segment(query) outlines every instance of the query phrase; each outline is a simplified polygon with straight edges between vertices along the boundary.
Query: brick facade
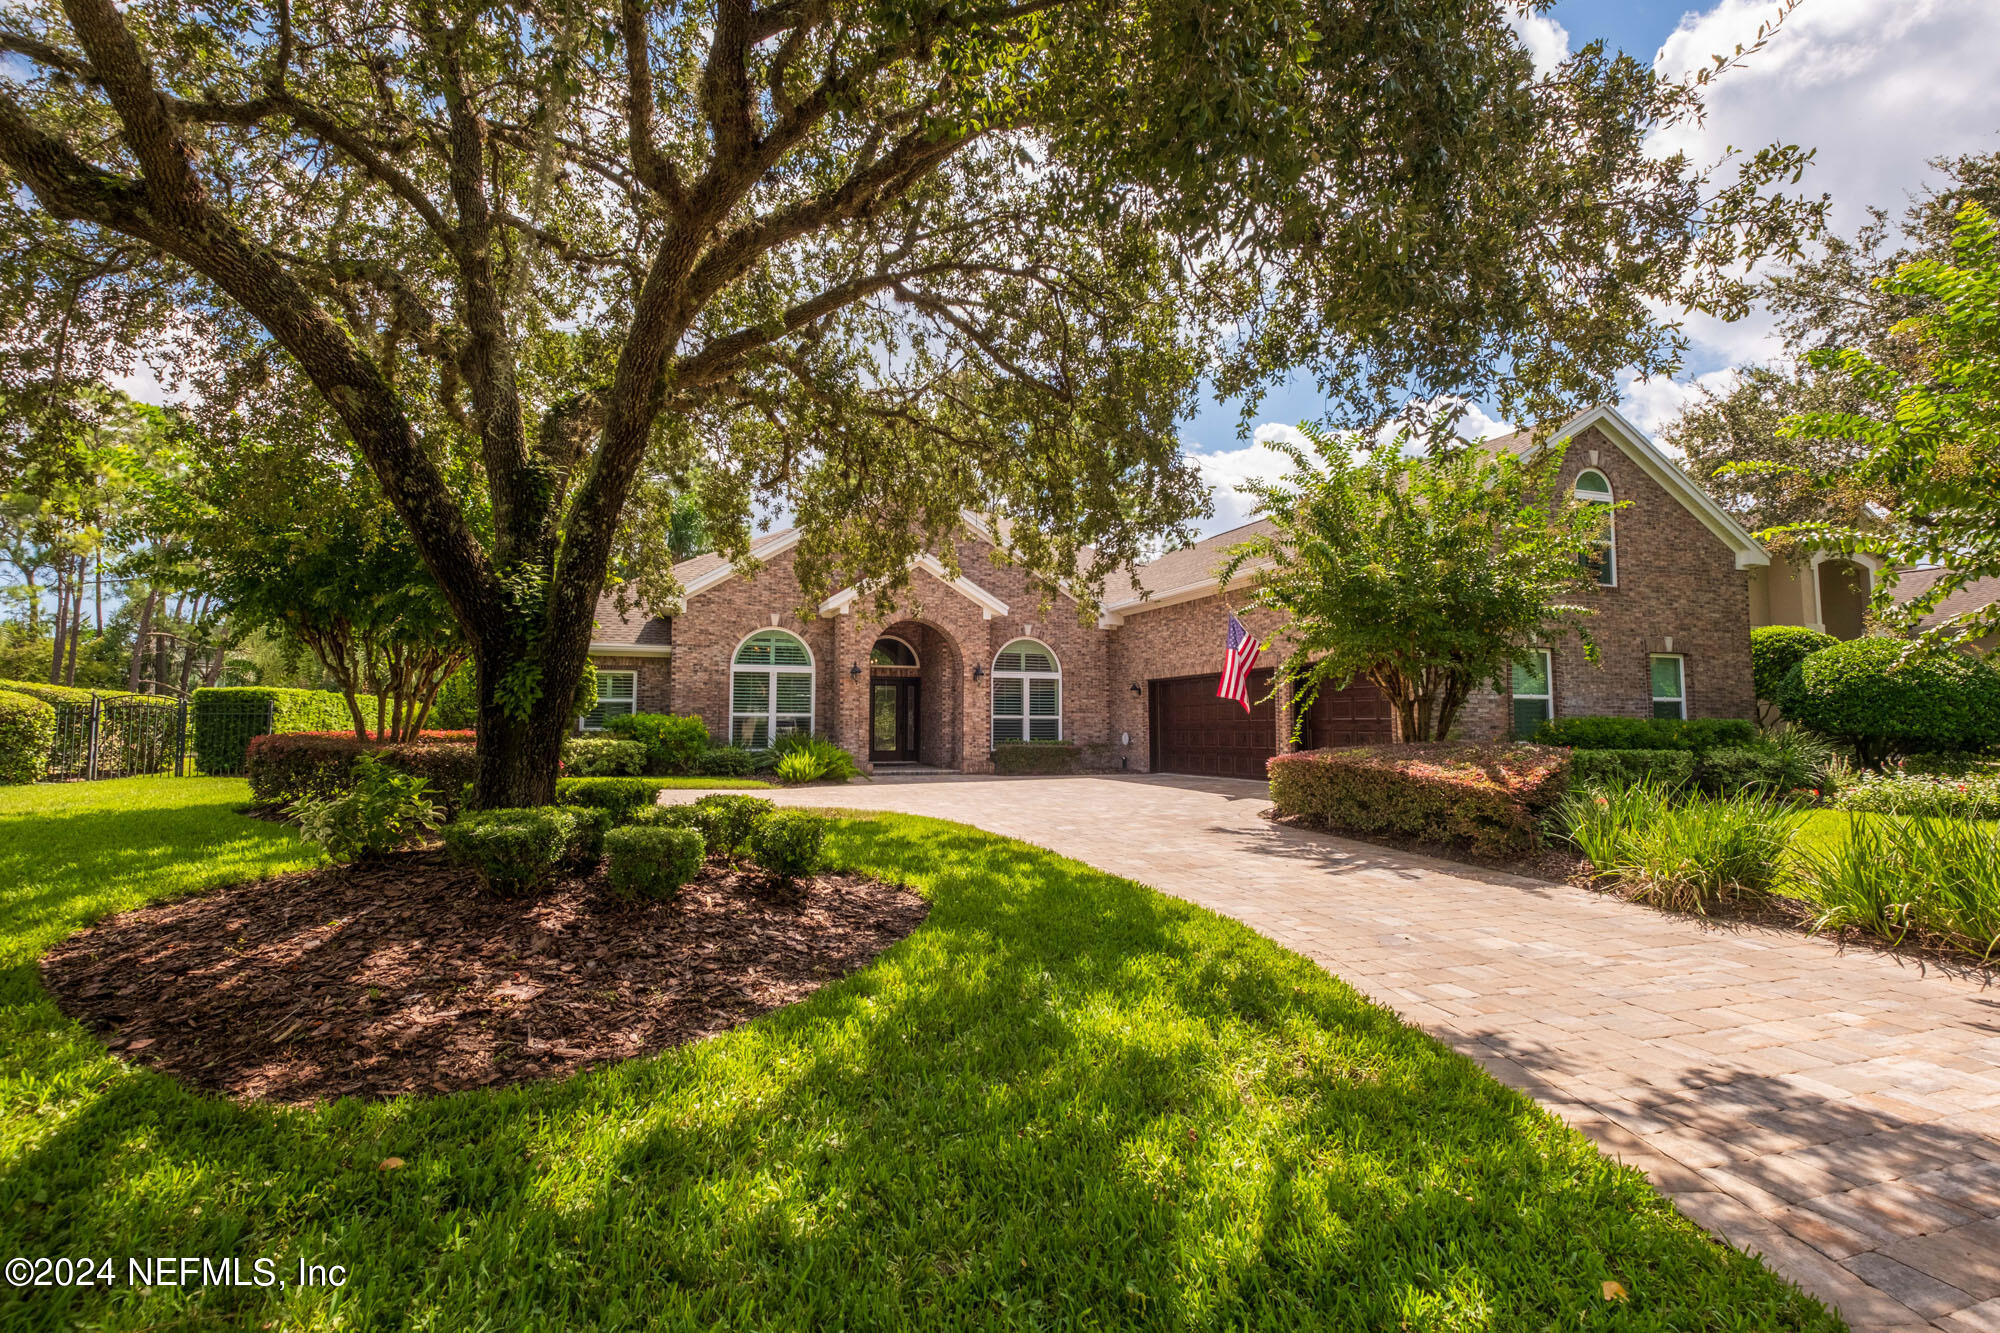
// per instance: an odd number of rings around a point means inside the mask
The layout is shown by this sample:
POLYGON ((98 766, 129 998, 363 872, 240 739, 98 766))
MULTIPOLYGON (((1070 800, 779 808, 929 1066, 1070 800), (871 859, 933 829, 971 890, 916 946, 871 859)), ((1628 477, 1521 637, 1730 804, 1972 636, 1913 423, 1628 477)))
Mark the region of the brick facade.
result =
MULTIPOLYGON (((1073 599, 1030 586, 1022 571, 995 560, 986 541, 968 536, 955 552, 965 578, 1008 607, 1001 615, 919 567, 886 615, 865 598, 824 617, 807 605, 785 540, 771 537, 755 574, 732 574, 692 594, 689 611, 672 622, 613 628, 648 643, 671 639, 672 658, 592 653, 601 667, 636 669, 640 709, 700 715, 718 739, 728 735, 732 661, 740 642, 757 631, 777 626, 801 637, 815 660, 814 726, 868 765, 873 643, 883 633, 902 638, 920 658, 914 674, 919 680, 918 758, 937 767, 983 772, 991 768, 991 671, 999 649, 1016 638, 1034 638, 1052 650, 1060 663, 1062 736, 1080 746, 1086 768, 1144 772, 1152 769, 1152 682, 1219 672, 1228 605, 1245 600, 1241 586, 1229 599, 1197 588, 1248 530, 1236 530, 1146 568, 1163 600, 1157 605, 1128 592, 1111 627, 1081 623, 1073 599)), ((1553 653, 1555 715, 1651 715, 1650 656, 1660 652, 1682 656, 1690 717, 1754 717, 1750 674, 1751 574, 1737 567, 1737 551, 1593 424, 1579 433, 1564 455, 1561 476, 1566 491, 1584 467, 1602 472, 1625 507, 1616 516, 1617 581, 1589 593, 1600 661, 1590 664, 1572 639, 1553 653)), ((1452 734, 1461 739, 1504 738, 1511 726, 1511 699, 1483 687, 1469 700, 1452 734)), ((1280 690, 1274 722, 1276 749, 1289 750, 1293 727, 1288 692, 1280 690)), ((1281 630, 1274 612, 1244 611, 1245 626, 1262 639, 1281 630)), ((714 556, 687 567, 711 580, 722 571, 714 556)), ((1287 648, 1280 634, 1262 664, 1274 667, 1287 648)))

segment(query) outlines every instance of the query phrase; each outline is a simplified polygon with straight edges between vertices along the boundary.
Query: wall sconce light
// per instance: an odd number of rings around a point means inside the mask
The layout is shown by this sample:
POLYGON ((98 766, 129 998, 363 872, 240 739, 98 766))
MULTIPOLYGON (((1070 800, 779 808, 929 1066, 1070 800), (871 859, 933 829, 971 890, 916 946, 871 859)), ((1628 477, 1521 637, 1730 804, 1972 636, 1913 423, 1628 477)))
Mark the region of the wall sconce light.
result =
POLYGON ((855 664, 850 667, 850 678, 858 680, 862 674, 862 669, 859 664, 855 664))
POLYGON ((975 664, 972 669, 971 675, 974 681, 980 680, 984 674, 983 667, 979 665, 975 664))
POLYGON ((1135 682, 1130 684, 1130 691, 1135 695, 1139 695, 1143 694, 1141 686, 1135 682))

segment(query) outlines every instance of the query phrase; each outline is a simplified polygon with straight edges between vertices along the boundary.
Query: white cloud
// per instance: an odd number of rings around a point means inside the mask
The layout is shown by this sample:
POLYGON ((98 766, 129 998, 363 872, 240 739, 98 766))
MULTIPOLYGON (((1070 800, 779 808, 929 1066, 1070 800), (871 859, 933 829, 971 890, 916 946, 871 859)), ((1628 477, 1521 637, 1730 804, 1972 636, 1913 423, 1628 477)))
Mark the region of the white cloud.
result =
MULTIPOLYGON (((1931 157, 2000 149, 2000 84, 1991 77, 1992 52, 2000 49, 2000 7, 1987 0, 1812 0, 1789 15, 1765 49, 1716 79, 1707 92, 1705 122, 1658 135, 1651 146, 1658 152, 1685 151, 1694 163, 1706 166, 1731 148, 1753 151, 1768 142, 1795 143, 1818 151, 1801 189, 1833 196, 1832 228, 1849 235, 1864 221, 1870 204, 1900 215, 1910 196, 1935 177, 1925 164, 1931 157)), ((1697 315, 1684 320, 1693 347, 1682 383, 1633 386, 1622 408, 1650 431, 1672 418, 1692 393, 1689 382, 1723 367, 1773 359, 1782 353, 1768 317, 1760 311, 1733 325, 1697 315)), ((1687 14, 1661 47, 1655 68, 1677 77, 1752 39, 1758 26, 1775 14, 1774 0, 1721 0, 1706 11, 1687 14)))
POLYGON ((1267 444, 1273 441, 1303 442, 1304 438, 1295 426, 1268 422, 1255 428, 1252 444, 1232 450, 1189 454, 1189 461, 1196 465, 1213 492, 1214 515, 1196 526, 1203 537, 1251 522, 1252 498, 1236 489, 1248 480, 1275 481, 1284 475, 1291 462, 1267 444))
POLYGON ((1564 26, 1545 14, 1531 14, 1509 9, 1507 16, 1508 24, 1520 38, 1527 49, 1536 72, 1543 75, 1556 67, 1569 53, 1569 35, 1564 26))

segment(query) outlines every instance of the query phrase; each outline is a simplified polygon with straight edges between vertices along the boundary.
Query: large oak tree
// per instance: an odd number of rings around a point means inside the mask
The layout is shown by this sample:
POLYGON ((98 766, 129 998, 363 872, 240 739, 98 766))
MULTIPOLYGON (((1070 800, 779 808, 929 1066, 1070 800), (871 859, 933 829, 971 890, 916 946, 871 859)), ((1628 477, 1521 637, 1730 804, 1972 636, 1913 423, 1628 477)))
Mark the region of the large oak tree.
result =
MULTIPOLYGON (((1594 46, 1539 76, 1497 2, 1124 0, 627 0, 602 8, 539 0, 18 1, 0 40, 22 74, 0 94, 0 163, 83 253, 143 251, 134 279, 173 296, 179 362, 204 388, 261 372, 300 373, 330 405, 382 486, 465 631, 479 668, 480 805, 545 801, 627 498, 649 473, 696 474, 719 549, 743 552, 753 500, 782 503, 806 531, 799 562, 810 588, 901 577, 911 555, 953 533, 965 506, 1003 518, 1016 558, 1040 578, 1091 586, 1207 505, 1173 429, 1203 383, 1245 396, 1282 371, 1310 366, 1342 421, 1365 421, 1411 396, 1473 389, 1526 418, 1605 394, 1619 368, 1670 369, 1681 341, 1655 308, 1742 309, 1741 263, 1789 243, 1812 206, 1778 195, 1803 155, 1775 148, 1712 170, 1645 152, 1650 130, 1699 113, 1701 78, 1674 82, 1594 46), (471 460, 482 495, 453 490, 452 458, 471 460)), ((656 604, 673 590, 656 575, 636 589, 656 604)))

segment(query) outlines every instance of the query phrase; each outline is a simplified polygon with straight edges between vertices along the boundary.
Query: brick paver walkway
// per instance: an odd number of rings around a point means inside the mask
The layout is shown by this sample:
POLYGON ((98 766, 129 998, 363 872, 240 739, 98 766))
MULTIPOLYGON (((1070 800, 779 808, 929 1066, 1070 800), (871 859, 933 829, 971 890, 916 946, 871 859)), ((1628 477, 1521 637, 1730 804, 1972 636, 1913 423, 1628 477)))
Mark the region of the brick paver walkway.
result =
POLYGON ((787 803, 897 810, 955 819, 1048 848, 1228 914, 1316 961, 1538 1099, 1615 1155, 1642 1169, 1689 1215, 1836 1306, 1857 1330, 2000 1330, 2000 986, 1877 953, 1778 931, 1704 924, 1590 893, 1270 825, 1262 783, 1137 777, 897 780, 773 794, 787 803))

